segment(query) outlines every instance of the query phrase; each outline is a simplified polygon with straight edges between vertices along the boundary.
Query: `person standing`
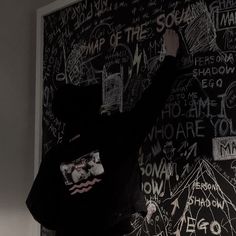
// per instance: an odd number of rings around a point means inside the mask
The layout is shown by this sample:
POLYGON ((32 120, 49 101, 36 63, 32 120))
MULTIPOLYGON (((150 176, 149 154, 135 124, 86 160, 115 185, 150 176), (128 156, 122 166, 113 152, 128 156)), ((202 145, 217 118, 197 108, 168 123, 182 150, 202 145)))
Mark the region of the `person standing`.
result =
POLYGON ((34 218, 46 228, 55 230, 57 236, 92 236, 96 235, 111 236, 120 236, 130 233, 133 229, 131 223, 132 215, 138 213, 145 216, 147 212, 144 195, 141 190, 141 175, 138 162, 138 150, 148 132, 154 123, 162 108, 169 93, 175 77, 176 57, 179 45, 179 38, 176 32, 167 29, 163 37, 166 50, 166 56, 157 74, 152 80, 152 84, 143 93, 141 98, 130 112, 117 113, 113 115, 100 114, 100 109, 102 104, 101 93, 99 85, 91 86, 82 89, 72 85, 66 85, 56 92, 53 104, 53 109, 58 118, 66 123, 65 138, 63 143, 58 145, 50 151, 41 163, 39 171, 26 201, 27 206, 34 218), (74 181, 74 174, 67 171, 66 175, 60 171, 65 168, 73 170, 69 166, 76 166, 77 170, 82 175, 74 181), (87 163, 92 163, 94 156, 96 152, 96 161, 102 171, 94 172, 87 163))

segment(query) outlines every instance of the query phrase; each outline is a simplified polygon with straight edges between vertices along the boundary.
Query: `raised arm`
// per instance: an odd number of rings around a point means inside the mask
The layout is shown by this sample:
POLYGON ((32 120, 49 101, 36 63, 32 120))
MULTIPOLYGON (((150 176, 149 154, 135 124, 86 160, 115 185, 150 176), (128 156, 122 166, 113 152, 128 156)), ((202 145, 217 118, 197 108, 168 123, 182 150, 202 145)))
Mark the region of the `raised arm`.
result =
POLYGON ((145 137, 147 133, 154 123, 158 115, 161 111, 164 105, 166 100, 170 94, 171 88, 176 76, 176 57, 179 46, 179 38, 176 32, 172 30, 167 30, 163 36, 165 49, 166 49, 166 54, 165 58, 156 75, 152 79, 152 84, 144 92, 141 99, 137 103, 135 107, 131 112, 133 121, 132 124, 133 131, 135 132, 138 141, 142 142, 145 137))

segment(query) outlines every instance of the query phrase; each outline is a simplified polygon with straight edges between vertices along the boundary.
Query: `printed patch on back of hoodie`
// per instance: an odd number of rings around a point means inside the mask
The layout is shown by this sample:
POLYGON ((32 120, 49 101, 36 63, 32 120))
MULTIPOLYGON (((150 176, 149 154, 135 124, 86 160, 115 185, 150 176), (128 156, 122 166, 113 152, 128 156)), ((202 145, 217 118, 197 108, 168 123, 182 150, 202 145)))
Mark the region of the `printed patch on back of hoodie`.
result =
POLYGON ((78 193, 81 194, 89 191, 98 183, 102 180, 102 176, 104 172, 104 169, 100 159, 100 156, 98 151, 94 151, 78 158, 72 162, 68 163, 63 163, 60 165, 60 169, 64 177, 65 184, 69 187, 70 194, 73 195, 78 193))

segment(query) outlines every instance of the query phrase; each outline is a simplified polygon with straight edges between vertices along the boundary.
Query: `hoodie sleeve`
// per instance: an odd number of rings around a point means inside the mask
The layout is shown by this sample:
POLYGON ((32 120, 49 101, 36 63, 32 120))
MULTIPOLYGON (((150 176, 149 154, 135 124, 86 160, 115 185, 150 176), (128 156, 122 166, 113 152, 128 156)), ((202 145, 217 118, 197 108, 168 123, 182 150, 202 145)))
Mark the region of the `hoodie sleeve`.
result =
POLYGON ((59 197, 57 193, 56 177, 54 174, 53 169, 55 169, 54 164, 51 159, 50 156, 46 156, 41 163, 38 173, 34 181, 26 201, 26 204, 30 212, 35 220, 46 228, 54 230, 57 224, 57 215, 58 201, 59 197))
POLYGON ((152 79, 152 83, 143 93, 141 99, 137 103, 134 108, 131 112, 131 117, 130 124, 137 139, 137 141, 141 144, 163 108, 166 100, 170 93, 172 85, 176 77, 176 58, 172 56, 166 56, 162 64, 157 73, 152 79))

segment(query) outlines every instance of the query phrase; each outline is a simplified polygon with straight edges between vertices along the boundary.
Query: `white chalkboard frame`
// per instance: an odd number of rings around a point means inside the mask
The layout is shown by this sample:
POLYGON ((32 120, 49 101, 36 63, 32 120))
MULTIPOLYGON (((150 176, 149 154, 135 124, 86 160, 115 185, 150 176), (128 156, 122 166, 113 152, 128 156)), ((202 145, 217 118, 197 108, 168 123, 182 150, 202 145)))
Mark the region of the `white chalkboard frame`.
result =
MULTIPOLYGON (((43 50, 44 44, 43 39, 44 27, 43 29, 44 23, 44 17, 55 12, 74 4, 82 0, 57 0, 49 4, 38 9, 36 13, 37 14, 36 37, 36 70, 35 93, 35 124, 34 147, 34 179, 38 172, 39 168, 42 158, 42 142, 43 132, 42 125, 43 111, 42 107, 43 101, 43 50)), ((39 224, 34 222, 32 231, 32 235, 39 236, 41 235, 41 228, 39 224)))

